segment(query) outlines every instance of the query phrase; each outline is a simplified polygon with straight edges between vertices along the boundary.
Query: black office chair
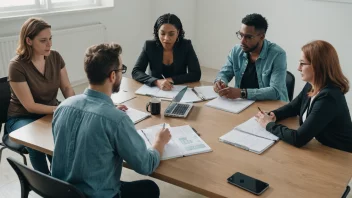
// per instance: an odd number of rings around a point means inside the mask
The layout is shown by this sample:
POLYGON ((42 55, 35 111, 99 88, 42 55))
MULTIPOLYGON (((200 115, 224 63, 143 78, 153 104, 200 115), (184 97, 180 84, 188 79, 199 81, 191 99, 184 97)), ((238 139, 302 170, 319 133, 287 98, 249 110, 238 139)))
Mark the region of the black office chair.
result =
POLYGON ((341 198, 346 198, 350 191, 350 186, 347 186, 346 189, 341 198))
POLYGON ((32 169, 22 164, 11 158, 7 158, 8 161, 17 174, 19 178, 21 186, 21 198, 27 198, 31 190, 32 190, 41 196, 47 198, 63 198, 61 197, 70 198, 85 198, 85 195, 78 189, 72 185, 68 183, 55 178, 48 175, 32 169))
MULTIPOLYGON (((1 132, 2 124, 7 122, 7 113, 11 95, 9 82, 7 81, 7 77, 3 77, 5 78, 0 78, 0 126, 0 130, 1 132)), ((6 126, 4 126, 4 133, 2 138, 2 142, 0 144, 2 147, 0 150, 0 161, 1 163, 2 151, 6 148, 7 148, 19 154, 23 157, 24 162, 27 166, 27 161, 25 155, 23 154, 28 154, 28 152, 25 146, 15 143, 14 142, 10 140, 9 136, 6 130, 6 126)))
POLYGON ((293 74, 291 72, 287 71, 286 80, 286 85, 288 93, 289 101, 292 101, 294 92, 295 82, 295 78, 293 74))

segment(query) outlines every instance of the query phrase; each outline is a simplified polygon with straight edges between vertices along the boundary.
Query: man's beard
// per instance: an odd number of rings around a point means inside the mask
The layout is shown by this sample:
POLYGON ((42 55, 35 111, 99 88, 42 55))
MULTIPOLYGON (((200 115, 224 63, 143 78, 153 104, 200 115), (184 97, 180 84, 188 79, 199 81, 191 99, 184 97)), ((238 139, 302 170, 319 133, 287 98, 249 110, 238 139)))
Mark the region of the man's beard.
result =
POLYGON ((119 92, 120 89, 120 85, 121 81, 119 82, 116 78, 116 81, 113 86, 112 89, 112 93, 116 93, 119 92))
POLYGON ((244 52, 250 53, 257 49, 259 45, 259 41, 255 46, 251 48, 244 52))

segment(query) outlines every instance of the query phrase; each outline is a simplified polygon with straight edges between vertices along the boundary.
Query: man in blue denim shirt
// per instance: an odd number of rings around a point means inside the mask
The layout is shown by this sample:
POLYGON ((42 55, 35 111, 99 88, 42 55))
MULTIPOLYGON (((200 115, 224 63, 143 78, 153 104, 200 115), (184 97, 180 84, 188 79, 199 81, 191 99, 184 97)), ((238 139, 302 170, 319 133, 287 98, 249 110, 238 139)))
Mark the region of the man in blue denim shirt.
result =
POLYGON ((218 93, 221 96, 232 99, 240 98, 244 98, 252 100, 277 100, 288 101, 288 97, 286 85, 286 71, 287 67, 285 51, 277 45, 266 40, 265 36, 268 26, 266 19, 258 14, 250 14, 242 19, 242 25, 240 31, 236 32, 237 36, 241 41, 241 45, 235 45, 228 56, 227 61, 218 74, 214 84, 214 91, 218 93), (227 87, 227 83, 231 81, 234 76, 235 78, 235 87, 227 87))
POLYGON ((164 147, 170 139, 171 135, 168 129, 163 129, 157 134, 155 142, 150 150, 146 147, 144 140, 140 137, 135 128, 133 123, 123 110, 126 110, 126 106, 115 107, 111 98, 111 93, 119 91, 122 75, 127 70, 126 66, 122 65, 121 56, 121 47, 116 44, 103 44, 90 47, 86 52, 84 61, 85 69, 89 82, 89 87, 83 94, 72 97, 62 102, 55 112, 52 125, 55 146, 53 155, 52 166, 52 176, 70 183, 77 187, 88 197, 159 197, 160 194, 158 186, 152 181, 148 180, 144 180, 132 182, 124 182, 120 181, 123 160, 125 160, 130 167, 140 174, 149 175, 158 167, 164 147))

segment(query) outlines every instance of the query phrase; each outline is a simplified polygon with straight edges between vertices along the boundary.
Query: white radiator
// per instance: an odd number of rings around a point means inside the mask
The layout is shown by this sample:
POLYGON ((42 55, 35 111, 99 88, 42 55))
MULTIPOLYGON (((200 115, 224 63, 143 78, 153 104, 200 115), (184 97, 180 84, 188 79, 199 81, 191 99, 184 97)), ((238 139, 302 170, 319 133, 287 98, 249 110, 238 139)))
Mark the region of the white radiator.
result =
MULTIPOLYGON (((68 73, 70 81, 73 86, 87 81, 83 65, 84 52, 89 46, 106 42, 106 29, 104 25, 100 24, 95 24, 91 25, 83 26, 80 27, 52 30, 53 40, 53 44, 52 48, 58 51, 64 59, 68 73)), ((9 61, 16 55, 15 53, 17 46, 19 35, 13 35, 15 36, 0 37, 0 77, 8 76, 8 69, 9 61)))

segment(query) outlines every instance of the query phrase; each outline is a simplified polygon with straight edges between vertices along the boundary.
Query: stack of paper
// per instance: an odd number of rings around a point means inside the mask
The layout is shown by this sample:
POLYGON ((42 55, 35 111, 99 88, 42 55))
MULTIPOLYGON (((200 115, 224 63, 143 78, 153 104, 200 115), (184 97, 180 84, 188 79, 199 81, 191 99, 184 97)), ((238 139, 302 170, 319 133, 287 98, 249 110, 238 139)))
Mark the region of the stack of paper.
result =
POLYGON ((233 99, 235 100, 228 99, 221 97, 219 97, 205 104, 207 106, 225 111, 238 114, 256 101, 251 100, 241 99, 233 99))
POLYGON ((275 143, 279 138, 271 133, 267 131, 256 121, 254 117, 238 126, 226 134, 220 137, 219 140, 225 143, 227 143, 235 146, 255 153, 260 154, 275 143))
MULTIPOLYGON (((163 160, 180 157, 203 153, 207 152, 211 152, 212 150, 194 131, 189 125, 180 126, 176 127, 170 127, 168 125, 165 127, 169 128, 172 137, 170 141, 165 146, 163 154, 162 159, 163 160)), ((154 142, 156 134, 162 129, 163 125, 157 125, 152 127, 140 130, 137 131, 144 140, 148 148, 150 148, 154 142)))

